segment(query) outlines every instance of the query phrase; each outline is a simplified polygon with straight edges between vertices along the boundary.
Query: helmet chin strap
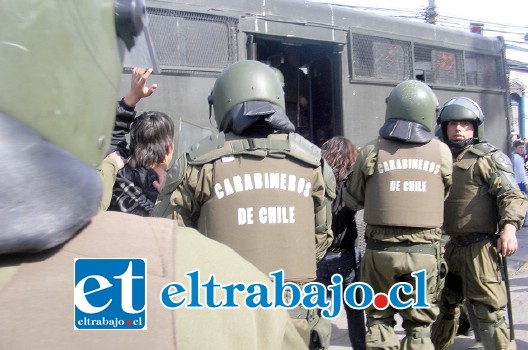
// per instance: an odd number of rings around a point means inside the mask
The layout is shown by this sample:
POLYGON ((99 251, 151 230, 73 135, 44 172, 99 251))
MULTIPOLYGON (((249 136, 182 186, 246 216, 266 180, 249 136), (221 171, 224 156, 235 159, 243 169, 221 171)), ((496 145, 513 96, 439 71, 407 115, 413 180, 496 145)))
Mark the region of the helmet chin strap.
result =
POLYGON ((450 148, 459 150, 465 148, 470 145, 477 143, 478 143, 478 138, 469 138, 471 139, 459 140, 448 140, 447 144, 450 148))

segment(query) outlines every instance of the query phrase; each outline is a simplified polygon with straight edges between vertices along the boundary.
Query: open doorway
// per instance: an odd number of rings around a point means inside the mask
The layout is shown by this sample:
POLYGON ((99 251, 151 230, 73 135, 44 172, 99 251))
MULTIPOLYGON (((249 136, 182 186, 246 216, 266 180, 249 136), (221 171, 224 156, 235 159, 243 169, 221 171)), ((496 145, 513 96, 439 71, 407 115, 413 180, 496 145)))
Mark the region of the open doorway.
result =
POLYGON ((286 113, 296 128, 296 132, 300 134, 320 147, 327 139, 342 133, 341 68, 341 55, 339 47, 335 43, 304 41, 291 41, 291 39, 266 36, 254 36, 248 44, 248 58, 258 60, 278 69, 284 78, 284 86, 286 109, 286 113))

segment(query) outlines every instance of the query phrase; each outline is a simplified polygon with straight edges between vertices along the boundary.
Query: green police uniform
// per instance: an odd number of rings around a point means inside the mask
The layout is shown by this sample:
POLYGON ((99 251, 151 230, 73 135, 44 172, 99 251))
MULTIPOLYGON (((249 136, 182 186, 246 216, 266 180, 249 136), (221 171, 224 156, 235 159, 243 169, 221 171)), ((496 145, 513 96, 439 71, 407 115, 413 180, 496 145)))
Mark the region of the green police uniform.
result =
MULTIPOLYGON (((159 198, 152 215, 175 218, 179 224, 196 228, 205 235, 228 245, 266 274, 280 269, 284 270, 286 281, 302 284, 316 280, 316 262, 323 257, 333 238, 331 227, 331 202, 335 196, 335 179, 332 171, 321 157, 320 149, 293 131, 294 127, 284 113, 284 95, 276 74, 268 66, 256 61, 241 61, 226 68, 216 82, 209 100, 214 104, 215 118, 221 132, 203 140, 190 148, 179 160, 178 165, 170 171, 166 185, 159 198)), ((319 319, 316 310, 304 310, 290 312, 308 345, 329 346, 330 325, 328 320, 319 319), (313 333, 323 324, 327 324, 326 329, 320 333, 313 333), (312 341, 316 334, 320 341, 312 341)))
MULTIPOLYGON (((379 143, 387 144, 392 142, 382 139, 365 145, 356 161, 356 168, 349 182, 349 191, 356 202, 364 204, 366 225, 367 248, 362 263, 361 281, 369 284, 377 292, 387 293, 391 286, 398 282, 414 283, 411 273, 425 268, 427 272, 427 299, 430 303, 435 299, 438 275, 437 246, 441 236, 440 230, 443 199, 450 186, 451 164, 451 156, 447 147, 435 139, 423 146, 421 168, 410 169, 413 163, 401 163, 398 170, 396 159, 407 160, 420 158, 395 157, 393 169, 388 164, 384 175, 399 173, 397 177, 393 177, 381 188, 373 177, 383 177, 383 164, 390 161, 379 159, 379 143), (427 187, 418 188, 417 182, 413 182, 415 191, 410 191, 410 183, 404 184, 409 179, 416 181, 427 181, 427 187), (390 181, 395 181, 400 184, 398 192, 394 182, 391 192, 390 181), (370 201, 378 203, 383 211, 378 210, 370 201), (422 218, 429 215, 430 227, 422 218), (389 198, 396 195, 395 203, 389 198), (427 193, 422 190, 432 190, 427 193), (401 169, 404 164, 406 169, 401 169), (374 196, 369 196, 374 191, 374 196)), ((433 303, 430 309, 409 309, 397 310, 390 307, 385 310, 380 310, 370 307, 366 310, 368 331, 367 336, 367 348, 398 348, 401 344, 393 330, 395 313, 399 312, 404 320, 403 326, 406 330, 406 337, 401 348, 412 349, 421 349, 432 348, 429 338, 429 328, 438 314, 438 307, 433 303)))
MULTIPOLYGON (((128 214, 109 212, 101 212, 92 219, 90 224, 64 245, 39 254, 15 254, 8 256, 0 256, 0 316, 0 344, 2 349, 112 349, 118 348, 143 349, 235 349, 306 349, 305 343, 298 333, 285 310, 250 309, 246 307, 231 309, 188 308, 184 307, 173 310, 166 309, 160 302, 160 292, 167 283, 178 282, 190 291, 191 281, 185 274, 195 270, 199 271, 204 284, 213 273, 217 283, 225 284, 238 283, 263 283, 272 288, 267 277, 229 248, 205 237, 188 228, 177 227, 173 221, 157 218, 143 218, 128 214), (147 258, 147 329, 143 331, 75 331, 73 321, 73 296, 74 258, 147 258)), ((245 294, 237 293, 237 298, 243 298, 245 294)), ((238 299, 237 303, 243 303, 243 299, 238 299)))
MULTIPOLYGON (((248 140, 227 140, 221 147, 205 154, 188 153, 184 178, 174 191, 164 189, 158 208, 163 205, 165 194, 170 197, 170 204, 160 216, 171 216, 184 226, 194 227, 207 236, 230 246, 266 273, 282 268, 288 281, 307 282, 315 280, 315 262, 323 256, 332 239, 332 234, 327 222, 326 206, 331 200, 321 169, 321 159, 318 149, 296 134, 276 134, 264 139, 250 139, 251 149, 248 140), (312 154, 302 151, 302 144, 312 147, 312 154)), ((199 148, 211 148, 201 143, 199 148)))
POLYGON ((510 343, 508 326, 505 322, 504 311, 507 301, 506 289, 500 269, 499 253, 496 248, 496 239, 495 235, 507 221, 521 227, 528 206, 526 199, 515 182, 508 157, 487 143, 480 143, 466 147, 454 156, 453 184, 452 191, 445 203, 445 213, 444 228, 450 239, 446 245, 445 257, 449 270, 440 305, 441 313, 439 320, 454 320, 450 322, 445 322, 435 330, 433 339, 438 349, 445 349, 453 343, 456 330, 454 318, 457 305, 467 298, 474 310, 479 324, 478 330, 485 342, 487 335, 489 346, 496 349, 506 349, 510 343))
MULTIPOLYGON (((451 238, 446 245, 445 258, 449 268, 440 302, 440 315, 434 325, 433 341, 437 349, 445 349, 453 343, 456 331, 455 313, 458 306, 465 298, 471 314, 475 316, 477 333, 485 349, 516 349, 515 341, 511 340, 508 328, 504 316, 504 310, 507 303, 506 289, 501 270, 500 254, 497 250, 498 235, 508 222, 517 229, 522 225, 528 205, 525 194, 520 191, 514 178, 511 163, 508 157, 484 140, 484 115, 479 105, 467 97, 456 97, 445 103, 440 112, 437 122, 441 125, 442 138, 449 146, 453 154, 453 188, 445 204, 445 217, 443 229, 451 238), (461 140, 448 134, 448 128, 451 123, 472 123, 473 136, 461 140)), ((458 128, 458 124, 451 124, 453 128, 458 128)))
MULTIPOLYGON (((361 281, 370 285, 376 293, 387 293, 395 283, 406 282, 417 287, 411 273, 425 269, 427 276, 426 298, 431 307, 426 309, 407 308, 398 310, 389 305, 384 311, 371 306, 366 309, 368 330, 366 340, 367 349, 400 349, 400 342, 394 331, 394 315, 400 312, 406 334, 401 344, 401 349, 434 349, 430 337, 430 326, 438 314, 438 309, 435 303, 439 273, 439 245, 443 215, 443 201, 451 186, 452 161, 448 146, 433 138, 432 129, 438 103, 435 95, 427 85, 417 81, 405 81, 395 86, 387 100, 386 120, 380 131, 380 137, 363 148, 355 164, 353 173, 347 184, 348 195, 346 199, 348 207, 365 209, 367 247, 362 262, 361 281)), ((405 298, 416 298, 416 289, 405 298)))
MULTIPOLYGON (((57 0, 19 1, 0 0, 0 39, 2 50, 0 57, 0 150, 0 162, 10 166, 1 168, 0 255, 0 349, 234 349, 302 349, 306 346, 285 311, 276 309, 262 310, 243 307, 226 311, 208 308, 167 310, 160 302, 160 292, 167 283, 179 281, 188 289, 191 285, 185 274, 198 269, 204 275, 215 274, 219 283, 268 283, 269 279, 231 249, 207 238, 192 229, 176 227, 171 220, 139 217, 121 213, 99 212, 102 190, 101 180, 95 169, 108 149, 122 67, 119 55, 124 53, 125 46, 130 49, 143 28, 146 12, 144 1, 80 0, 61 1, 57 0), (134 331, 82 331, 74 329, 74 258, 146 258, 146 300, 147 329, 134 331)), ((123 293, 123 298, 131 297, 129 293, 123 293)))
MULTIPOLYGON (((198 149, 215 149, 203 154, 193 150, 186 154, 186 165, 181 182, 167 184, 154 211, 154 215, 175 218, 180 225, 198 228, 200 232, 231 247, 266 274, 284 268, 286 281, 302 284, 316 280, 316 261, 321 259, 332 241, 332 233, 328 221, 328 206, 333 196, 333 176, 329 168, 326 177, 322 175, 320 150, 296 134, 272 134, 266 138, 224 140, 221 133, 216 141, 206 140, 200 143, 198 149), (211 142, 222 142, 221 147, 211 147, 211 142)), ((305 338, 308 342, 309 329, 301 321, 299 327, 307 331, 305 338)))
POLYGON ((113 186, 114 186, 118 170, 118 165, 116 160, 111 157, 106 157, 97 168, 97 170, 100 174, 103 185, 103 196, 101 200, 100 207, 101 210, 107 210, 110 204, 112 195, 113 186))

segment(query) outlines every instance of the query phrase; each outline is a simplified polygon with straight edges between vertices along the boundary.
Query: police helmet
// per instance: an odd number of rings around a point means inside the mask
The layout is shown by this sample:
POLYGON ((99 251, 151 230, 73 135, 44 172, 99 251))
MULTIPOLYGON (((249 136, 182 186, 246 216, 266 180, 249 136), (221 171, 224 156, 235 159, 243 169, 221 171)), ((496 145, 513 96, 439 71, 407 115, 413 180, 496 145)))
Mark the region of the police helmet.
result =
POLYGON ((4 43, 0 60, 0 75, 4 83, 0 85, 0 112, 13 119, 21 122, 37 132, 42 138, 66 150, 90 166, 96 167, 104 157, 109 147, 122 69, 120 49, 133 47, 135 37, 142 31, 145 14, 144 0, 74 0, 66 2, 51 0, 42 0, 38 7, 28 0, 21 0, 16 2, 5 2, 0 22, 0 31, 4 43), (62 53, 67 48, 67 54, 62 53))
MULTIPOLYGON (((252 60, 243 60, 235 63, 227 67, 217 79, 215 83, 208 102, 213 105, 216 123, 219 129, 223 131, 223 124, 226 118, 227 113, 234 107, 248 101, 255 101, 268 102, 278 107, 284 112, 285 106, 284 93, 281 84, 277 75, 270 67, 263 63, 252 60)), ((251 123, 255 121, 248 118, 246 122, 251 123)))
POLYGON ((432 132, 435 122, 436 114, 438 106, 438 99, 432 90, 425 83, 415 80, 407 80, 398 84, 391 92, 386 101, 386 121, 390 119, 396 119, 419 123, 432 132))
POLYGON ((439 112, 437 123, 441 125, 443 140, 448 141, 447 132, 447 124, 451 121, 468 121, 472 123, 474 127, 474 137, 479 141, 483 141, 484 135, 484 124, 483 124, 485 117, 479 105, 474 101, 465 97, 455 97, 446 102, 439 112))
POLYGON ((279 80, 280 84, 281 82, 281 87, 284 88, 285 86, 285 81, 284 76, 281 71, 277 68, 273 67, 270 67, 274 72, 277 76, 279 80))
POLYGON ((144 8, 143 0, 119 0, 116 8, 113 0, 72 0, 68 1, 42 0, 37 5, 31 0, 2 1, 0 16, 0 35, 2 39, 2 52, 0 56, 0 145, 0 160, 12 167, 0 169, 0 176, 7 185, 2 188, 7 195, 2 198, 2 204, 10 210, 0 210, 0 221, 4 229, 0 231, 0 254, 24 251, 41 251, 61 244, 86 225, 99 210, 102 188, 100 176, 94 169, 107 153, 113 127, 122 67, 119 49, 133 46, 132 37, 141 30, 141 10, 137 11, 137 6, 144 8), (116 32, 116 18, 127 9, 137 14, 135 29, 121 22, 116 32), (30 212, 32 220, 24 220, 30 212))

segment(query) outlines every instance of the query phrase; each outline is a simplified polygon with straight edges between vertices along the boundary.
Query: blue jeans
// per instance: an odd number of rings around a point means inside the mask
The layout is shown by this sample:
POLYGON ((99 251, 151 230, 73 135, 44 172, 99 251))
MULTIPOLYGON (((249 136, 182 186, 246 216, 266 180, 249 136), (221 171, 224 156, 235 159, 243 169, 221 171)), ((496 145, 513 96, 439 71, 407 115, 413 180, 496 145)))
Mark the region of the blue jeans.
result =
MULTIPOLYGON (((360 257, 360 250, 356 248, 356 269, 354 269, 354 256, 353 252, 337 252, 327 251, 326 255, 317 265, 317 281, 326 285, 331 285, 331 276, 335 274, 340 274, 343 278, 343 289, 352 283, 359 281, 359 276, 355 273, 359 271, 360 257)), ((366 349, 365 341, 366 333, 365 319, 364 310, 354 310, 344 303, 347 319, 348 331, 351 344, 354 350, 362 350, 366 349)))
MULTIPOLYGON (((526 186, 524 183, 518 183, 520 190, 526 194, 528 194, 526 186)), ((523 223, 523 226, 528 226, 528 214, 527 214, 523 223)))

